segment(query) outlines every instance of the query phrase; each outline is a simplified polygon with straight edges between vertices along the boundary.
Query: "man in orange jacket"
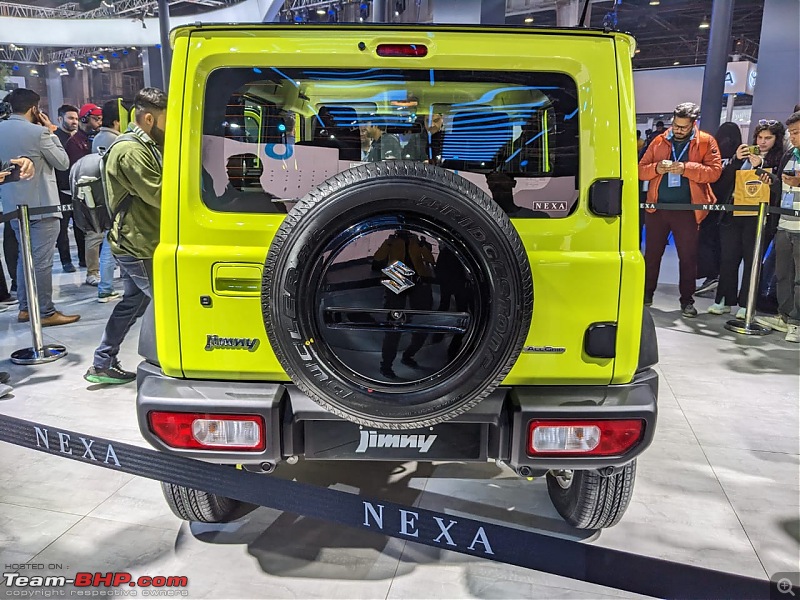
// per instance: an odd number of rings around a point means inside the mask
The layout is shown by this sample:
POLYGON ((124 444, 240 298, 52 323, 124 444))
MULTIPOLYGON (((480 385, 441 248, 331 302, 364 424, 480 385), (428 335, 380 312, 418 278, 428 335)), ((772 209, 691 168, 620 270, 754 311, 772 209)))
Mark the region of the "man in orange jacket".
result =
MULTIPOLYGON (((639 163, 639 179, 648 182, 647 202, 666 204, 712 204, 717 202, 709 186, 720 177, 722 170, 719 148, 713 137, 695 127, 700 108, 692 103, 682 103, 674 110, 671 128, 654 138, 639 163)), ((679 286, 682 315, 688 318, 697 316, 693 298, 696 278, 699 224, 707 215, 706 211, 648 209, 645 217, 646 237, 645 261, 646 265, 645 290, 645 305, 651 305, 658 280, 661 261, 671 231, 674 238, 679 260, 679 286)))

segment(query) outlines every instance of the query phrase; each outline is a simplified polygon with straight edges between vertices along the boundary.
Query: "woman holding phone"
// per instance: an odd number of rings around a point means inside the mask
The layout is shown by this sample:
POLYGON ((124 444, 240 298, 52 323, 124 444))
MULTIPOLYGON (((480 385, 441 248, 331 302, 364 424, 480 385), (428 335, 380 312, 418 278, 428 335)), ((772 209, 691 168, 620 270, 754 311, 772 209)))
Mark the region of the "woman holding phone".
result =
MULTIPOLYGON (((749 276, 752 265, 757 226, 756 212, 741 216, 725 211, 720 228, 721 252, 720 275, 715 300, 707 312, 711 314, 721 315, 730 313, 733 306, 739 305, 736 318, 745 319, 749 284, 749 276), (741 286, 739 282, 739 267, 743 261, 744 266, 741 286)), ((784 124, 776 120, 760 120, 753 133, 753 145, 742 144, 738 148, 734 157, 726 167, 724 171, 732 170, 775 169, 781 161, 785 131, 784 124)), ((775 220, 769 220, 764 233, 765 239, 762 250, 768 246, 775 233, 776 225, 775 220)), ((719 200, 727 204, 732 203, 733 191, 731 188, 727 195, 719 200)), ((778 194, 773 191, 770 196, 770 205, 777 206, 779 202, 778 194)), ((761 175, 760 179, 768 186, 773 182, 768 175, 761 175)))

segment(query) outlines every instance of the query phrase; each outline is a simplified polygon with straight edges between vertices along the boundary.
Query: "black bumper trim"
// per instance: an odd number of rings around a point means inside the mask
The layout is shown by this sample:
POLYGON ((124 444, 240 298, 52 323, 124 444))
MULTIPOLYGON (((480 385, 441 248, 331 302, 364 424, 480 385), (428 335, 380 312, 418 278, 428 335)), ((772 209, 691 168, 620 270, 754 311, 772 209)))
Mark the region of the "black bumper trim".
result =
POLYGON ((504 461, 514 468, 525 466, 535 471, 562 468, 588 469, 624 465, 641 453, 652 441, 656 422, 657 374, 649 369, 638 374, 631 384, 606 386, 552 386, 500 388, 473 409, 441 425, 418 430, 382 431, 359 427, 326 411, 291 384, 190 380, 166 377, 157 366, 145 362, 140 365, 137 374, 137 411, 140 430, 146 441, 159 450, 216 463, 257 465, 265 462, 275 464, 292 455, 318 460, 441 460, 465 462, 504 461), (613 419, 640 418, 646 422, 643 440, 625 456, 605 457, 532 458, 526 454, 528 422, 534 418, 573 419, 613 419), (256 453, 174 449, 168 446, 149 430, 147 415, 154 410, 262 415, 267 425, 267 444, 264 451, 256 453), (433 435, 440 443, 427 443, 433 435))

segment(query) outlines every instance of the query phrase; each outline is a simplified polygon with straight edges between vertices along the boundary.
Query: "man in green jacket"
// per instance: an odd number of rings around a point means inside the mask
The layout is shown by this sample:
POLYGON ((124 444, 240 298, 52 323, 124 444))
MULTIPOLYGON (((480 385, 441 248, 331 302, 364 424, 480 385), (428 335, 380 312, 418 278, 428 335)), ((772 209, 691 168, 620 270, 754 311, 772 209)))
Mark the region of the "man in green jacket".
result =
POLYGON ((127 383, 136 379, 136 374, 122 369, 117 357, 122 343, 128 331, 138 318, 143 315, 152 298, 152 273, 153 255, 159 240, 162 173, 162 153, 166 115, 167 95, 157 88, 144 88, 138 93, 134 102, 136 119, 108 150, 104 160, 104 167, 107 202, 113 221, 108 237, 110 245, 121 271, 124 289, 123 299, 116 305, 107 323, 102 340, 94 355, 93 365, 83 377, 91 383, 113 384, 127 383))

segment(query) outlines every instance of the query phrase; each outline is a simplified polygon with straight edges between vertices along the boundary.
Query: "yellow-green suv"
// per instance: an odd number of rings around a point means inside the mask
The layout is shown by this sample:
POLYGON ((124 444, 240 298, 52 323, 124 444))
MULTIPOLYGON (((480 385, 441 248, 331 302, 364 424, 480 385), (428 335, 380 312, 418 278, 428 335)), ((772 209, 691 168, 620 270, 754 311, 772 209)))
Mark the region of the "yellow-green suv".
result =
MULTIPOLYGON (((155 337, 143 335, 137 406, 141 431, 150 444, 163 451, 267 473, 286 460, 499 461, 523 477, 544 475, 556 509, 574 527, 597 529, 617 523, 630 501, 637 457, 652 441, 656 421, 657 353, 652 322, 643 312, 631 55, 635 44, 629 36, 601 31, 449 26, 365 26, 197 25, 175 29, 165 157, 161 238, 155 257, 155 337)), ((167 484, 164 494, 178 517, 218 522, 231 517, 235 501, 167 484)))

